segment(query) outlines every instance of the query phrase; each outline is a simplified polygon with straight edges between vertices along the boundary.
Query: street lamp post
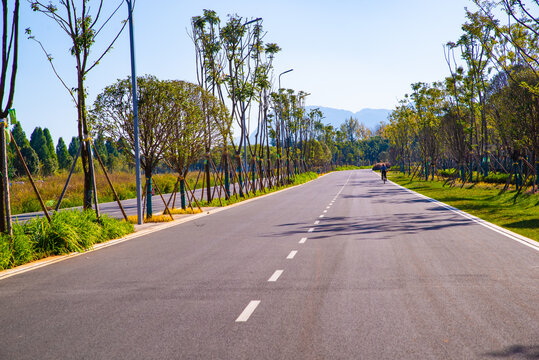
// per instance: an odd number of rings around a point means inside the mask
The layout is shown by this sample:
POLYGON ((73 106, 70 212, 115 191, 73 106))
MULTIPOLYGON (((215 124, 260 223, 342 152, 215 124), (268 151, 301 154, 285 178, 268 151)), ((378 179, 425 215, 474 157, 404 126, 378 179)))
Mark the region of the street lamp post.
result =
MULTIPOLYGON (((283 153, 282 155, 285 155, 284 154, 284 143, 285 139, 284 130, 284 123, 282 115, 282 105, 281 107, 280 117, 281 127, 281 135, 282 141, 281 150, 283 153)), ((282 75, 290 72, 294 70, 293 69, 289 69, 279 74, 278 78, 279 84, 279 96, 281 92, 281 77, 282 75)), ((282 161, 282 157, 281 155, 281 157, 280 161, 282 161)), ((288 168, 287 171, 288 173, 288 168)))
MULTIPOLYGON (((138 102, 137 97, 137 83, 135 61, 134 38, 134 32, 132 16, 132 0, 126 0, 128 8, 128 17, 129 27, 130 43, 131 65, 132 88, 133 106, 134 136, 136 179, 137 205, 137 222, 139 225, 143 224, 143 219, 141 197, 141 168, 140 159, 139 136, 138 102)), ((151 198, 147 200, 151 202, 151 198)))

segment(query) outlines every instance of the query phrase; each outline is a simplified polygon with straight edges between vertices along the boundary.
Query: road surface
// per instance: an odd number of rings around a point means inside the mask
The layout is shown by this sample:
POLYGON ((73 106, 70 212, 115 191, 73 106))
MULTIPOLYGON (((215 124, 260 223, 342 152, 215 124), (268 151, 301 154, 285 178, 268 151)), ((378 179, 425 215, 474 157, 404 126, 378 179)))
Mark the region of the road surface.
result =
POLYGON ((389 183, 384 185, 372 171, 348 171, 329 174, 312 182, 173 227, 0 281, 0 359, 539 359, 539 252, 477 223, 389 183))

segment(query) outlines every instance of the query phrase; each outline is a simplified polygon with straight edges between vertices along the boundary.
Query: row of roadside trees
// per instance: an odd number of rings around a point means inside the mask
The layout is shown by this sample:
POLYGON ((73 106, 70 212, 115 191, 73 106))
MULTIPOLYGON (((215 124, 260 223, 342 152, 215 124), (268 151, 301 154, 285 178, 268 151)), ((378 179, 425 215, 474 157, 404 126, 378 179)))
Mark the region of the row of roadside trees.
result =
POLYGON ((463 181, 475 181, 487 178, 494 172, 507 174, 506 184, 513 182, 520 188, 527 183, 533 184, 533 190, 537 188, 537 174, 539 166, 539 89, 539 22, 535 15, 539 9, 536 3, 526 5, 521 1, 473 0, 479 9, 474 12, 466 10, 467 22, 462 26, 463 34, 457 41, 445 43, 444 50, 450 75, 441 81, 430 84, 420 82, 412 84, 411 93, 405 96, 391 114, 383 133, 391 142, 391 160, 403 169, 415 170, 427 179, 441 169, 452 169, 452 176, 463 181), (504 14, 508 20, 502 22, 496 14, 504 14))
MULTIPOLYGON (((273 57, 281 50, 275 43, 265 43, 261 19, 247 19, 232 14, 223 25, 215 12, 206 9, 203 14, 192 19, 191 36, 195 47, 198 84, 160 79, 150 76, 140 77, 138 88, 141 128, 141 163, 147 179, 146 186, 148 195, 152 192, 152 174, 158 164, 164 163, 179 174, 180 185, 190 165, 203 158, 208 197, 211 201, 210 187, 221 175, 226 198, 230 196, 230 174, 239 184, 239 194, 257 190, 256 181, 260 181, 260 187, 287 183, 297 173, 316 166, 327 166, 332 160, 331 148, 320 138, 315 138, 314 124, 323 117, 319 111, 304 112, 305 93, 273 88, 273 57), (247 135, 252 133, 249 123, 257 123, 253 138, 247 135), (239 140, 232 135, 234 125, 240 132, 239 140), (214 161, 216 151, 221 153, 218 161, 214 161), (255 113, 256 122, 250 120, 255 113)), ((3 135, 13 136, 12 146, 4 146, 2 168, 2 231, 9 216, 9 173, 17 175, 52 174, 58 169, 67 169, 78 157, 84 178, 84 208, 90 208, 94 202, 97 210, 94 158, 112 170, 114 158, 123 155, 132 158, 134 145, 132 104, 129 79, 121 80, 105 89, 91 109, 87 104, 86 81, 91 72, 112 48, 126 24, 119 11, 123 7, 111 8, 101 0, 91 6, 89 0, 51 2, 29 1, 32 10, 47 17, 66 34, 72 45, 69 51, 76 64, 76 85, 68 84, 60 70, 55 67, 52 54, 48 53, 46 40, 26 29, 27 38, 34 40, 43 51, 54 73, 65 88, 77 108, 78 136, 71 141, 68 149, 62 138, 54 148, 49 130, 36 127, 29 142, 11 110, 17 69, 19 0, 15 0, 12 8, 4 1, 3 53, 0 100, 5 100, 2 113, 4 120, 10 114, 11 122, 4 125, 13 127, 3 135), (116 34, 105 40, 103 27, 111 27, 116 34), (12 21, 8 26, 8 12, 12 12, 12 21), (111 21, 119 17, 122 21, 111 21)))

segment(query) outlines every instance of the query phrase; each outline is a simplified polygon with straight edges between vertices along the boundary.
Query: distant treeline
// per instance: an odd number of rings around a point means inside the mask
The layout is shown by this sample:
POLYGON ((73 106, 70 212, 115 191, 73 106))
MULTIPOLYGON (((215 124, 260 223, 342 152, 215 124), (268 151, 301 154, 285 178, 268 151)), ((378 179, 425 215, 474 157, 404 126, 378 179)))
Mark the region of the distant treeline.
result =
MULTIPOLYGON (((349 118, 337 130, 331 125, 326 125, 319 121, 315 123, 314 129, 315 136, 311 143, 312 151, 311 155, 314 162, 318 164, 331 163, 335 165, 368 165, 388 160, 389 140, 378 134, 374 135, 362 124, 356 118, 349 118)), ((36 127, 31 134, 29 139, 18 122, 11 131, 31 174, 46 177, 62 171, 70 171, 79 150, 80 143, 78 137, 73 136, 68 145, 61 136, 55 146, 52 138, 50 130, 46 128, 36 127)), ((134 166, 131 155, 127 152, 122 141, 113 141, 99 134, 94 141, 94 145, 109 172, 130 171, 134 166)), ((8 161, 10 173, 10 179, 25 176, 25 171, 23 165, 17 157, 14 144, 10 143, 8 147, 8 161)), ((204 158, 202 157, 190 167, 194 170, 200 169, 203 165, 204 158)), ((277 159, 277 152, 273 138, 270 155, 273 159, 277 159)), ((158 168, 158 172, 170 172, 170 169, 163 161, 158 168)), ((73 171, 77 173, 82 171, 79 159, 73 171)), ((219 152, 215 152, 213 156, 215 164, 220 162, 219 152)))
MULTIPOLYGON (((32 175, 48 176, 62 170, 70 170, 79 151, 79 141, 78 137, 73 136, 68 146, 60 136, 55 147, 49 128, 36 127, 28 139, 19 122, 17 123, 12 130, 13 136, 19 148, 29 170, 32 175)), ((127 170, 129 165, 126 155, 123 150, 120 142, 115 142, 106 139, 102 136, 98 136, 94 141, 95 148, 99 153, 105 165, 109 171, 127 170)), ((16 154, 15 145, 11 142, 8 147, 8 161, 10 173, 10 178, 24 176, 25 174, 24 166, 16 154)), ((75 172, 81 172, 80 164, 75 166, 75 172)))

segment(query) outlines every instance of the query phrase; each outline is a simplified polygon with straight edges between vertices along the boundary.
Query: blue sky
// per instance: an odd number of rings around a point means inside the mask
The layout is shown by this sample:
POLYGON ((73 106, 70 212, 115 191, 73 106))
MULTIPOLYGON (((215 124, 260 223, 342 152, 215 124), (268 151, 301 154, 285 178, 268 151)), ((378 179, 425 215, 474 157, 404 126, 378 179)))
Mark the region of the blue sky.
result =
MULTIPOLYGON (((282 76, 282 86, 311 93, 305 104, 347 109, 354 112, 364 108, 393 108, 409 89, 411 83, 419 81, 430 82, 443 79, 448 73, 442 46, 446 41, 458 40, 465 17, 464 7, 475 8, 471 0, 354 0, 313 1, 277 0, 272 1, 216 0, 209 1, 137 0, 134 14, 137 70, 138 75, 151 74, 163 79, 175 79, 195 81, 194 50, 188 31, 191 17, 202 14, 203 9, 215 9, 224 23, 227 15, 234 13, 247 18, 262 17, 267 42, 276 42, 282 49, 274 61, 276 74, 293 67, 294 71, 282 76)), ((55 141, 60 135, 68 142, 76 133, 76 110, 68 94, 51 70, 47 60, 38 44, 22 35, 20 41, 20 59, 14 107, 28 137, 36 126, 48 127, 55 141)), ((33 35, 41 41, 53 57, 58 70, 71 88, 75 86, 75 61, 68 53, 69 45, 67 37, 53 21, 38 13, 33 13, 25 1, 21 1, 21 30, 30 27, 33 35)), ((106 86, 130 74, 128 34, 126 30, 112 50, 88 76, 88 105, 92 104, 96 96, 106 86)), ((98 42, 104 43, 113 36, 111 31, 117 28, 121 17, 116 17, 110 29, 101 33, 98 42)), ((122 1, 106 0, 107 6, 116 7, 122 1)), ((123 4, 120 15, 125 16, 128 8, 123 4)))

